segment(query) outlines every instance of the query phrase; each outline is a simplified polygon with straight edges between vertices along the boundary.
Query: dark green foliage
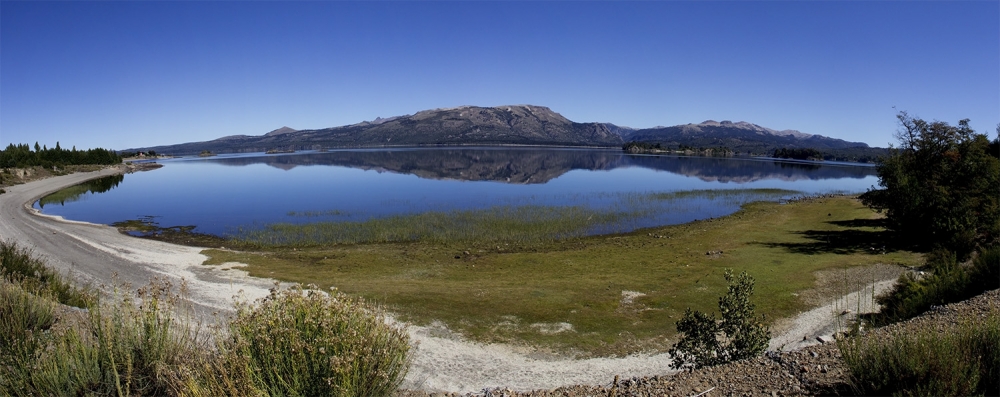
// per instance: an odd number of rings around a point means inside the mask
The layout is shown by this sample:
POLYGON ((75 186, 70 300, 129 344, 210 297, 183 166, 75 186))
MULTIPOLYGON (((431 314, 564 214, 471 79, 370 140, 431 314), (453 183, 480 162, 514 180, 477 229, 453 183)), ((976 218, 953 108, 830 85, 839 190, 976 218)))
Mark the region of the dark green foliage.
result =
POLYGON ((968 120, 961 120, 957 127, 943 122, 929 122, 913 118, 903 112, 898 115, 903 128, 896 136, 900 141, 900 148, 890 148, 890 156, 882 160, 877 166, 880 189, 872 189, 861 196, 861 200, 869 207, 886 214, 887 225, 902 241, 915 246, 941 246, 954 252, 963 260, 979 246, 988 246, 997 242, 1000 235, 1000 200, 997 188, 1000 184, 1000 160, 989 154, 990 143, 985 135, 975 133, 969 126, 968 120))
POLYGON ((33 152, 27 144, 16 145, 12 144, 0 152, 0 168, 22 168, 40 166, 48 168, 55 166, 95 164, 100 165, 110 165, 117 164, 122 161, 121 157, 113 151, 99 148, 79 152, 75 147, 71 150, 62 149, 57 141, 55 148, 50 149, 39 146, 36 141, 33 152))
POLYGON ((641 153, 655 151, 660 151, 667 150, 660 143, 640 142, 636 142, 632 141, 624 144, 622 148, 625 152, 632 153, 641 153))
POLYGON ((838 344, 845 363, 850 371, 852 382, 860 395, 926 395, 931 396, 994 395, 1000 394, 1000 315, 994 311, 983 321, 979 319, 961 324, 945 332, 929 329, 910 334, 894 333, 887 342, 881 339, 860 337, 843 340, 838 344))
POLYGON ((973 266, 970 271, 971 287, 973 291, 985 291, 1000 288, 1000 245, 985 249, 973 262, 973 266))
POLYGON ((713 315, 687 309, 683 318, 677 322, 677 330, 684 335, 670 350, 673 360, 671 366, 677 369, 686 368, 695 368, 718 365, 727 362, 755 357, 766 349, 770 336, 770 331, 761 318, 755 316, 755 305, 750 301, 754 288, 754 279, 745 272, 734 278, 731 269, 726 269, 725 277, 729 285, 727 294, 719 299, 721 321, 717 321, 713 315))
POLYGON ((822 160, 823 156, 821 152, 815 149, 807 148, 803 149, 791 148, 781 148, 775 150, 771 157, 779 158, 803 160, 822 160))
POLYGON ((631 141, 622 146, 623 151, 632 154, 648 153, 652 154, 663 153, 674 153, 695 154, 705 156, 718 156, 722 157, 734 155, 738 153, 728 147, 722 146, 700 147, 695 147, 682 144, 677 145, 677 150, 671 150, 670 146, 666 146, 660 143, 631 141))
POLYGON ((955 255, 947 250, 935 250, 928 255, 928 263, 929 273, 922 277, 907 273, 901 275, 894 289, 876 299, 882 307, 881 311, 872 318, 876 324, 886 324, 911 318, 921 314, 932 306, 956 302, 975 296, 989 289, 1000 288, 1000 247, 993 247, 984 251, 973 263, 971 268, 964 267, 957 263, 955 255))
POLYGON ((853 147, 849 148, 829 149, 823 150, 822 154, 823 160, 832 161, 839 161, 865 163, 874 163, 888 154, 888 149, 877 147, 853 147))

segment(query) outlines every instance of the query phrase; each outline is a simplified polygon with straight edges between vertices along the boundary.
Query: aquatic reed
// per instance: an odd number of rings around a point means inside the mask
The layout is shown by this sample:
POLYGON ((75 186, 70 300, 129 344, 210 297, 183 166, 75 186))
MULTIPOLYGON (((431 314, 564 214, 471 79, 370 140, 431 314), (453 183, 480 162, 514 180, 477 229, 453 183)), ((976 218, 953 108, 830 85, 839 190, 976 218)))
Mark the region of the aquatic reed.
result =
MULTIPOLYGON (((238 227, 228 235, 235 242, 267 247, 400 242, 409 241, 495 243, 535 243, 590 235, 627 232, 640 227, 645 219, 686 211, 703 205, 736 207, 744 203, 792 196, 796 192, 777 189, 735 189, 731 190, 705 190, 674 192, 591 194, 586 197, 565 197, 566 201, 580 204, 563 206, 541 205, 525 202, 509 203, 481 209, 431 211, 395 215, 361 221, 333 221, 306 223, 278 223, 238 227)), ((341 214, 337 211, 306 211, 293 214, 341 214)))

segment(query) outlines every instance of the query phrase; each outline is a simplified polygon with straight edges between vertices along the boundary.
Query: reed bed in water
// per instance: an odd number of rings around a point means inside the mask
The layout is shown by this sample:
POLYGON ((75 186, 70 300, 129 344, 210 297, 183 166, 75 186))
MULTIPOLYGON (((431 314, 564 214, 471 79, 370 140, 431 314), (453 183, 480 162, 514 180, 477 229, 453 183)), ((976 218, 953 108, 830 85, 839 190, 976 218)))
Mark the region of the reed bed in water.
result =
MULTIPOLYGON (((238 227, 228 237, 241 243, 262 246, 311 246, 329 244, 352 244, 415 241, 446 242, 519 243, 549 241, 598 234, 628 232, 641 226, 640 221, 665 214, 688 212, 703 205, 733 207, 753 201, 774 200, 794 195, 799 192, 779 189, 734 189, 730 190, 702 190, 675 192, 617 193, 603 193, 571 198, 570 202, 591 202, 598 206, 581 204, 564 206, 540 205, 528 203, 495 206, 479 209, 436 211, 395 215, 361 221, 328 221, 299 224, 293 223, 278 223, 238 227)), ((304 212, 295 214, 342 214, 335 210, 304 212)))

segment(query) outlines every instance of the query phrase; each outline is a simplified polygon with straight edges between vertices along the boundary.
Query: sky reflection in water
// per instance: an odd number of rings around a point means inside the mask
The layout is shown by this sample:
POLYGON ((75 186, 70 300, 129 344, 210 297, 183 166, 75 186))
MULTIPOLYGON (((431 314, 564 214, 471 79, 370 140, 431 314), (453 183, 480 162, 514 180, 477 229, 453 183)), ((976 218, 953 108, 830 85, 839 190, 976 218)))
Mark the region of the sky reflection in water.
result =
MULTIPOLYGON (((84 192, 70 201, 44 204, 43 212, 71 219, 105 224, 151 216, 161 226, 197 225, 196 231, 221 235, 240 226, 278 222, 357 221, 394 214, 525 205, 582 205, 598 208, 618 207, 647 193, 764 188, 795 190, 808 195, 839 192, 859 193, 878 183, 873 166, 859 166, 800 164, 759 159, 656 156, 635 156, 612 150, 478 148, 435 148, 427 149, 350 150, 282 155, 251 154, 160 161, 166 166, 153 171, 126 175, 124 181, 105 193, 84 192)), ((673 224, 728 214, 755 196, 738 195, 723 198, 698 195, 661 203, 651 215, 635 223, 634 227, 673 224)))

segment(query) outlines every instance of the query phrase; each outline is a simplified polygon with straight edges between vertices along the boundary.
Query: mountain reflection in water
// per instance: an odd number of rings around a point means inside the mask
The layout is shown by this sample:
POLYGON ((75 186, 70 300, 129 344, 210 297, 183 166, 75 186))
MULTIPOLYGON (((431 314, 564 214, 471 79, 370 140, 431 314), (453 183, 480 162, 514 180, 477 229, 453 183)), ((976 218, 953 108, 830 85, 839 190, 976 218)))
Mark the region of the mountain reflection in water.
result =
POLYGON ((530 148, 423 148, 359 149, 283 154, 244 154, 162 160, 163 167, 154 171, 128 175, 126 184, 121 176, 72 187, 42 199, 34 205, 46 213, 70 219, 104 224, 149 219, 164 227, 183 227, 194 232, 225 236, 235 230, 257 229, 276 224, 304 225, 320 222, 367 222, 374 219, 394 219, 424 222, 423 218, 406 217, 433 213, 479 220, 511 212, 529 220, 544 214, 574 211, 585 219, 611 219, 615 221, 586 226, 586 233, 626 231, 642 227, 680 223, 730 214, 747 202, 829 193, 859 193, 877 183, 874 167, 826 163, 801 163, 752 158, 723 158, 629 155, 617 150, 530 148))
POLYGON ((852 178, 859 179, 876 175, 874 167, 860 164, 792 162, 761 158, 726 158, 677 156, 627 155, 615 150, 476 148, 350 150, 270 156, 213 157, 205 161, 231 166, 263 164, 288 171, 299 166, 337 166, 414 175, 426 179, 500 182, 516 184, 544 184, 572 170, 606 171, 619 168, 638 167, 692 177, 708 182, 743 183, 772 179, 787 181, 852 178))

